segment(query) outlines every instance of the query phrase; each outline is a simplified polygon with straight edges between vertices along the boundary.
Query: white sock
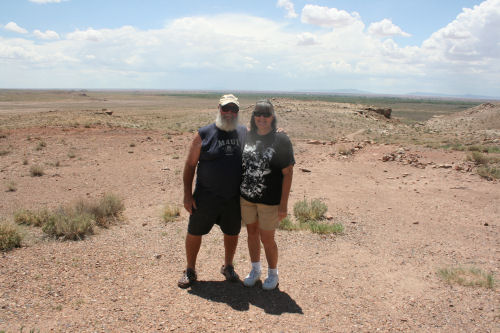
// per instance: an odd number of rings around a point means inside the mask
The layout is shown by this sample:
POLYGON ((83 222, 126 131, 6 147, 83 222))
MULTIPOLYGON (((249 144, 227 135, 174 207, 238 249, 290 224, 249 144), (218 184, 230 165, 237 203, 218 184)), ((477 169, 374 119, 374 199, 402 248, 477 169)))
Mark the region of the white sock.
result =
POLYGON ((261 265, 260 261, 258 262, 254 262, 250 263, 252 264, 252 270, 254 270, 260 272, 261 270, 261 265))
POLYGON ((278 274, 278 270, 277 268, 273 269, 268 268, 268 276, 277 276, 278 274))

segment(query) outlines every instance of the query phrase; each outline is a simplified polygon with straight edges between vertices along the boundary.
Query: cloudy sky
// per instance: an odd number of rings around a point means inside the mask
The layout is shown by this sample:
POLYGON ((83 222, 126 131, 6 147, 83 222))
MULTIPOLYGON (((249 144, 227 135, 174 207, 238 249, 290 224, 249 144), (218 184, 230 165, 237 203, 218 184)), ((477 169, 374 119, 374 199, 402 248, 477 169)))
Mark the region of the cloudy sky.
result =
POLYGON ((256 90, 300 91, 328 91, 344 89, 355 89, 377 93, 401 94, 415 92, 486 95, 500 97, 500 0, 329 0, 292 0, 214 1, 192 0, 177 1, 149 0, 0 0, 0 88, 90 88, 256 90))

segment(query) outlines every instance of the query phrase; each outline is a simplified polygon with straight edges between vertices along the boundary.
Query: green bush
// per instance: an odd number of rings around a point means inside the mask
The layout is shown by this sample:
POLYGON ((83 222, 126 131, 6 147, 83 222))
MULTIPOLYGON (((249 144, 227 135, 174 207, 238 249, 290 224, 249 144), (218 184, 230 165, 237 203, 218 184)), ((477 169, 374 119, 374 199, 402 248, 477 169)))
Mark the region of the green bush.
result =
POLYGON ((312 220, 314 221, 322 219, 327 210, 327 206, 322 202, 318 199, 313 199, 309 202, 305 199, 295 203, 294 208, 294 215, 297 220, 301 223, 312 220))
POLYGON ((313 233, 322 234, 340 234, 344 231, 344 227, 342 224, 338 223, 331 224, 327 223, 323 223, 314 221, 307 223, 309 227, 309 228, 313 233))
POLYGON ((21 247, 22 236, 19 231, 17 226, 11 223, 4 221, 0 221, 0 251, 7 251, 12 249, 16 247, 21 247))
POLYGON ((281 221, 279 225, 279 229, 284 230, 292 231, 301 229, 301 226, 297 224, 293 223, 293 221, 287 216, 281 221))

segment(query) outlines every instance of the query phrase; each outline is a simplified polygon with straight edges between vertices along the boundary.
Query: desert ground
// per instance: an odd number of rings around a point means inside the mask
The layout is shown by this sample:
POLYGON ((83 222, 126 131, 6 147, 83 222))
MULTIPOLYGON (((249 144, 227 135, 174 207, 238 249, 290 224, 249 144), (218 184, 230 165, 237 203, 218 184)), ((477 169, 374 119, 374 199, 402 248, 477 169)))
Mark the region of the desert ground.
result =
MULTIPOLYGON (((309 231, 277 231, 280 283, 277 290, 266 292, 259 285, 246 289, 242 284, 225 282, 219 271, 223 258, 222 234, 217 226, 204 238, 197 262, 198 282, 187 290, 176 287, 185 265, 184 244, 188 214, 181 209, 181 216, 168 224, 161 219, 163 209, 168 205, 182 206, 182 172, 187 150, 197 128, 214 120, 218 96, 128 92, 60 91, 5 91, 0 91, 0 219, 10 223, 18 209, 53 209, 81 199, 97 199, 105 193, 119 194, 125 205, 123 220, 75 242, 47 237, 38 227, 19 225, 23 236, 22 247, 0 252, 0 332, 32 331, 37 332, 197 332, 201 331, 272 332, 500 332, 500 186, 498 178, 479 176, 477 163, 467 160, 473 146, 494 159, 500 156, 500 103, 486 103, 454 112, 439 104, 430 112, 417 107, 411 112, 425 114, 425 120, 411 121, 396 117, 389 119, 367 109, 368 105, 288 97, 274 98, 279 124, 289 134, 294 146, 296 162, 289 207, 291 217, 294 203, 304 199, 319 199, 328 206, 326 223, 341 223, 345 230, 339 234, 316 234, 309 231), (444 279, 439 270, 468 268, 488 274, 494 285, 469 285, 444 279), (29 175, 31 166, 40 165, 45 172, 40 178, 29 175)), ((234 264, 241 278, 247 274, 250 267, 246 243, 246 231, 242 229, 234 264)), ((241 122, 246 124, 257 97, 242 96, 241 122)), ((263 270, 268 269, 262 254, 263 270)))

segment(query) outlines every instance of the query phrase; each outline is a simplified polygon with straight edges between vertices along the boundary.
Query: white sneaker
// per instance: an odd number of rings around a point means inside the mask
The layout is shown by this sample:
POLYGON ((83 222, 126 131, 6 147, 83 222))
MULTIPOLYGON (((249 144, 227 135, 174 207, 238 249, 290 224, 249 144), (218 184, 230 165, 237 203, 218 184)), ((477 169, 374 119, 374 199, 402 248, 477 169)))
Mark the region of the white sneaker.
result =
POLYGON ((269 275, 265 280, 262 286, 263 289, 266 290, 272 290, 276 288, 279 283, 279 280, 278 275, 269 275))
POLYGON ((254 269, 252 269, 250 273, 246 276, 243 282, 244 286, 248 287, 252 287, 254 286, 256 282, 260 280, 261 272, 254 269))

